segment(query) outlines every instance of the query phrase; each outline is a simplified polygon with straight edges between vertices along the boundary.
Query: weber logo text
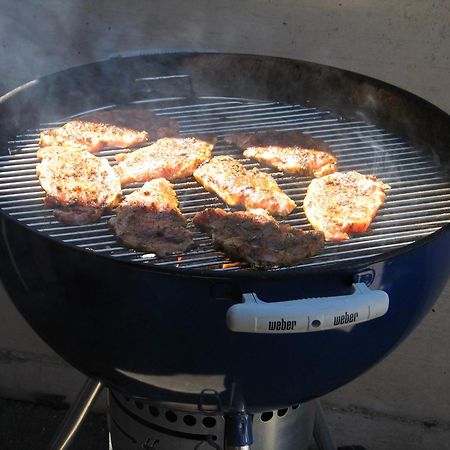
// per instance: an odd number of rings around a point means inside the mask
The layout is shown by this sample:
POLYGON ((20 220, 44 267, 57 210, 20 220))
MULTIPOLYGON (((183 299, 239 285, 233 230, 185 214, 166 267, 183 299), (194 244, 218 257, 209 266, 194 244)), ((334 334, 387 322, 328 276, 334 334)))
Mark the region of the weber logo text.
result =
POLYGON ((280 331, 289 330, 293 330, 297 324, 295 320, 293 321, 289 321, 282 318, 281 320, 273 321, 269 321, 268 329, 272 331, 278 330, 280 331))
POLYGON ((335 326, 340 325, 351 323, 356 321, 358 317, 358 312, 353 313, 349 314, 346 311, 345 314, 340 315, 334 317, 334 321, 333 323, 335 326))

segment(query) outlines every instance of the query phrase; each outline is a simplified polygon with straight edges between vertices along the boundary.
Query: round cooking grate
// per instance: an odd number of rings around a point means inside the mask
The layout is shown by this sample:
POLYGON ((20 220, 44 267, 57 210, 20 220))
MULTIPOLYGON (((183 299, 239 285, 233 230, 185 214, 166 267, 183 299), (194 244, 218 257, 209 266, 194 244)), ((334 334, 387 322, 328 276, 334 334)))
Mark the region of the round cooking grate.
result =
MULTIPOLYGON (((184 135, 211 133, 217 135, 219 139, 212 155, 230 155, 238 159, 248 168, 258 166, 262 170, 271 173, 284 191, 295 200, 298 206, 283 222, 305 230, 311 229, 301 206, 310 178, 287 175, 244 158, 241 150, 224 142, 224 136, 240 131, 245 132, 263 129, 300 130, 324 140, 338 158, 339 171, 356 170, 362 173, 375 175, 391 186, 386 202, 375 219, 369 232, 338 243, 327 243, 321 253, 294 267, 315 267, 366 259, 412 243, 438 230, 450 220, 450 182, 433 156, 369 122, 345 120, 330 113, 299 105, 286 105, 281 103, 229 98, 200 98, 187 100, 171 99, 139 102, 139 107, 151 109, 158 114, 172 117, 178 121, 184 135)), ((192 251, 159 259, 154 255, 129 249, 121 245, 108 225, 110 215, 106 215, 96 224, 73 226, 61 224, 43 204, 44 193, 39 184, 35 173, 39 131, 59 126, 72 118, 67 116, 59 122, 42 124, 42 128, 25 131, 9 143, 8 155, 0 156, 0 207, 5 213, 31 229, 72 246, 115 258, 154 266, 219 271, 235 271, 249 268, 246 264, 232 261, 213 248, 210 237, 191 226, 196 246, 192 251)), ((207 192, 192 178, 174 183, 183 214, 189 219, 206 207, 226 207, 216 195, 207 192)), ((97 154, 114 162, 114 155, 123 149, 108 149, 97 154)), ((124 189, 126 195, 143 184, 134 184, 124 189)))

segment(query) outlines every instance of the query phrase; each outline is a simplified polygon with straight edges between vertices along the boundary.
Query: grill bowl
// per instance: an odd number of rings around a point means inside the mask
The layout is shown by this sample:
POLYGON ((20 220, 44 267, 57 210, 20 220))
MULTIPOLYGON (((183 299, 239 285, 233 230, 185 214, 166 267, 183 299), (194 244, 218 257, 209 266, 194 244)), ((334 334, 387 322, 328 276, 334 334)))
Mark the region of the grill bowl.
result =
MULTIPOLYGON (((449 117, 435 107, 399 89, 354 73, 304 62, 260 56, 192 53, 117 58, 57 73, 24 86, 2 98, 0 112, 3 139, 1 173, 1 276, 12 298, 29 323, 59 354, 80 370, 132 395, 149 397, 162 402, 184 402, 188 405, 219 400, 223 408, 232 409, 242 400, 253 410, 275 409, 322 395, 360 375, 390 351, 420 320, 438 296, 448 277, 448 225, 450 214, 448 162, 449 117), (328 141, 345 170, 355 169, 375 174, 393 186, 387 202, 374 223, 371 233, 338 245, 328 245, 324 252, 296 267, 254 272, 243 264, 235 265, 213 249, 206 236, 197 235, 200 249, 177 258, 157 259, 124 249, 114 239, 105 224, 75 229, 58 224, 41 205, 42 192, 33 179, 37 131, 91 110, 123 106, 146 107, 179 119, 184 133, 212 131, 221 137, 234 131, 265 127, 305 130, 328 141), (385 290, 390 295, 390 309, 385 317, 349 329, 292 335, 252 335, 229 332, 224 321, 227 309, 240 300, 243 292, 256 292, 262 300, 275 301, 349 293, 354 279, 370 273, 371 287, 385 290)), ((221 203, 189 180, 176 184, 183 210, 188 216, 207 205, 221 203)), ((300 202, 308 181, 273 172, 284 188, 300 202)), ((300 209, 286 222, 308 229, 300 209)), ((220 142, 216 151, 226 153, 236 151, 220 142)), ((115 150, 107 150, 105 156, 113 157, 115 150)))

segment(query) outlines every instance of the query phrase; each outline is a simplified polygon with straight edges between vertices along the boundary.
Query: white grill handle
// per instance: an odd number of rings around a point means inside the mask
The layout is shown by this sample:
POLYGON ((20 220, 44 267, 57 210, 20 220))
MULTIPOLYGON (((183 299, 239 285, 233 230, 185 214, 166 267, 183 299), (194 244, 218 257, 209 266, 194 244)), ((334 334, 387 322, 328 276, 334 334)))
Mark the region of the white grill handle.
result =
POLYGON ((243 293, 243 303, 233 305, 228 309, 226 318, 228 327, 231 331, 253 333, 272 333, 277 334, 309 332, 333 329, 352 325, 371 320, 384 315, 389 309, 389 297, 386 291, 369 289, 364 283, 353 283, 354 292, 348 295, 317 298, 312 298, 268 303, 260 300, 255 293, 243 293))

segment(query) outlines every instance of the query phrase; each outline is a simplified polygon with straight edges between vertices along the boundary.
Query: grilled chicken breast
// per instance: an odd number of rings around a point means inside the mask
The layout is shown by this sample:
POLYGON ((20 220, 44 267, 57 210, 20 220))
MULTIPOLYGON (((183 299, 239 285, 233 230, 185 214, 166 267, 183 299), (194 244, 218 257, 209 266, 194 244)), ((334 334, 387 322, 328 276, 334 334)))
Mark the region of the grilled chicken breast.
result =
POLYGON ((306 215, 313 228, 324 232, 326 241, 338 241, 350 238, 348 233, 358 233, 365 232, 369 227, 378 210, 382 205, 386 196, 385 191, 390 187, 374 177, 361 174, 355 171, 343 173, 339 172, 312 180, 307 190, 303 205, 306 215))
POLYGON ((116 210, 116 216, 111 219, 110 223, 116 234, 125 245, 135 249, 154 253, 158 256, 165 256, 173 253, 185 251, 193 245, 192 234, 186 229, 186 220, 178 208, 178 201, 172 184, 165 179, 160 178, 145 183, 142 188, 126 196, 116 210))
POLYGON ((183 138, 164 138, 160 139, 150 146, 144 147, 129 153, 124 153, 116 155, 116 159, 118 163, 115 167, 116 172, 120 178, 122 185, 128 184, 134 182, 140 182, 162 177, 169 180, 173 180, 190 176, 201 163, 210 159, 212 150, 216 142, 216 138, 210 137, 185 137, 183 138))
POLYGON ((324 237, 322 232, 316 231, 305 232, 285 224, 280 224, 263 209, 233 212, 227 212, 222 209, 207 209, 196 214, 193 220, 195 226, 212 235, 214 245, 231 258, 249 262, 252 266, 262 268, 277 266, 287 266, 295 264, 310 256, 315 254, 324 246, 324 237))
POLYGON ((48 147, 39 150, 37 156, 43 161, 35 168, 41 185, 46 192, 45 204, 49 207, 54 208, 54 214, 57 219, 68 224, 83 224, 96 222, 101 216, 106 208, 111 208, 117 204, 121 195, 121 188, 119 180, 106 158, 99 158, 79 148, 59 147, 48 147))
POLYGON ((337 165, 337 159, 331 154, 327 145, 323 142, 299 131, 292 131, 286 132, 273 130, 269 131, 253 133, 243 133, 235 134, 225 138, 226 142, 233 144, 244 150, 244 157, 255 159, 260 162, 275 168, 286 173, 319 177, 335 172, 337 165))
POLYGON ((249 172, 241 163, 229 156, 217 156, 210 161, 202 165, 194 172, 194 176, 198 182, 204 186, 207 190, 215 193, 226 203, 231 206, 243 207, 247 209, 261 208, 266 210, 271 214, 284 216, 289 214, 296 206, 295 202, 291 199, 281 190, 276 182, 270 175, 260 171, 255 168, 249 172))
POLYGON ((109 110, 88 115, 69 122, 58 128, 43 131, 40 135, 40 146, 76 146, 92 153, 96 153, 106 147, 128 148, 152 140, 167 136, 174 136, 178 134, 178 126, 176 121, 167 117, 159 116, 149 110, 109 110))

